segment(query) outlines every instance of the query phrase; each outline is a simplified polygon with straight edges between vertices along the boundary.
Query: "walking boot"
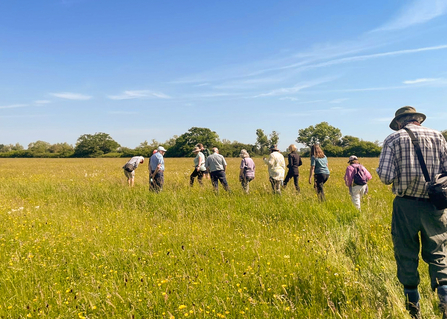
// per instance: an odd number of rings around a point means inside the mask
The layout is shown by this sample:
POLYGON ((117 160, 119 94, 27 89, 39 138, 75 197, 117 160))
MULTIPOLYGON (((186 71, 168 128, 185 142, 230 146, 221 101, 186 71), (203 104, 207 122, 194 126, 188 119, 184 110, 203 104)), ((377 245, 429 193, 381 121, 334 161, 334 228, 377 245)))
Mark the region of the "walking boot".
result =
POLYGON ((443 316, 442 317, 443 319, 447 319, 447 285, 442 285, 437 287, 437 291, 439 300, 439 308, 443 316))
POLYGON ((411 318, 416 319, 422 319, 419 300, 421 298, 417 289, 410 289, 404 288, 404 292, 406 300, 406 308, 409 312, 411 318))

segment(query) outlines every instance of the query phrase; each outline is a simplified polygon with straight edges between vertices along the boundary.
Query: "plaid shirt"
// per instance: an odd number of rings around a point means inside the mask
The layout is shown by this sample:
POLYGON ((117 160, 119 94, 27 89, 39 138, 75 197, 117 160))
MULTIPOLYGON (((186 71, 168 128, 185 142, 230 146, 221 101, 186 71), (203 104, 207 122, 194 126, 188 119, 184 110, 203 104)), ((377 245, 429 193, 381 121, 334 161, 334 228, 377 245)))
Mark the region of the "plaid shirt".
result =
MULTIPOLYGON (((421 198, 428 198, 428 194, 426 188, 426 184, 421 167, 419 163, 415 149, 408 134, 404 129, 401 129, 390 135, 385 139, 380 157, 379 166, 376 170, 381 180, 385 184, 393 184, 392 191, 398 196, 409 196, 421 198)), ((438 173, 447 172, 447 145, 446 141, 440 132, 410 123, 406 127, 411 130, 419 141, 422 153, 431 179, 438 173)))

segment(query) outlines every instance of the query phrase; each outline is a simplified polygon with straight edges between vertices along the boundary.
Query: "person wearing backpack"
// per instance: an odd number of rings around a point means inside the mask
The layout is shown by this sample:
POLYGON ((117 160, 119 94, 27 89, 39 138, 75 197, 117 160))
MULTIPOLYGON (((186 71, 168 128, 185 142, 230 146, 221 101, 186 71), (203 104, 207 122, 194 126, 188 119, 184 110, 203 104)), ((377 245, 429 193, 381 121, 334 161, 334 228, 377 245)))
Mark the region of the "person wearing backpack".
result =
POLYGON ((138 168, 138 165, 144 162, 144 157, 142 156, 134 156, 122 167, 124 171, 124 173, 127 178, 128 186, 134 187, 135 170, 138 168))
POLYGON ((396 196, 393 201, 391 231, 397 268, 397 276, 403 287, 406 307, 412 318, 421 318, 420 295, 418 289, 421 279, 418 270, 420 256, 427 263, 428 267, 432 290, 437 292, 439 299, 439 307, 444 319, 447 317, 447 210, 437 208, 430 200, 424 170, 431 180, 438 174, 447 172, 447 143, 441 132, 421 125, 426 120, 426 115, 416 111, 415 107, 405 106, 395 111, 395 116, 389 126, 394 132, 384 140, 377 171, 380 180, 387 185, 392 184, 392 191, 396 196), (425 170, 421 165, 418 153, 425 162, 425 170))
POLYGON ((367 193, 368 189, 367 182, 372 179, 372 176, 368 170, 363 166, 359 162, 357 156, 351 155, 348 161, 349 165, 346 169, 346 172, 344 178, 346 186, 349 187, 349 192, 353 203, 358 210, 360 210, 361 203, 361 198, 367 193))
POLYGON ((249 153, 244 149, 242 149, 239 156, 242 158, 240 168, 240 172, 239 177, 241 184, 241 185, 247 195, 249 192, 249 184, 255 177, 255 165, 254 161, 250 158, 249 153))

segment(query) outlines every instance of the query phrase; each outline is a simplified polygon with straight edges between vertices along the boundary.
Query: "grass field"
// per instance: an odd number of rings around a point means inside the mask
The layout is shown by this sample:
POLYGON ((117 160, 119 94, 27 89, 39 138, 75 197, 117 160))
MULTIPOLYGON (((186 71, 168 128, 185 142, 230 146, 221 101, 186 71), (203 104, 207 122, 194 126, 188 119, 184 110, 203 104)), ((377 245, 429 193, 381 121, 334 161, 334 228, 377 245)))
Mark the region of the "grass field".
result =
MULTIPOLYGON (((155 194, 148 191, 147 162, 137 169, 134 189, 128 188, 122 169, 125 159, 0 159, 0 318, 308 318, 409 318, 405 312, 402 288, 397 281, 390 231, 392 196, 390 187, 381 184, 374 170, 378 163, 378 158, 360 160, 373 175, 368 196, 363 200, 361 213, 353 207, 343 180, 347 159, 329 159, 331 176, 325 187, 327 203, 319 203, 312 187, 308 183, 309 159, 305 159, 300 171, 301 194, 296 195, 291 182, 281 197, 272 195, 266 166, 256 158, 257 171, 248 196, 244 194, 238 181, 239 159, 228 159, 228 180, 233 193, 215 195, 209 181, 201 188, 197 184, 189 188, 189 175, 192 171, 192 159, 166 159, 165 184, 163 192, 155 194)), ((426 265, 421 262, 421 293, 424 318, 439 318, 436 296, 430 290, 426 265)))

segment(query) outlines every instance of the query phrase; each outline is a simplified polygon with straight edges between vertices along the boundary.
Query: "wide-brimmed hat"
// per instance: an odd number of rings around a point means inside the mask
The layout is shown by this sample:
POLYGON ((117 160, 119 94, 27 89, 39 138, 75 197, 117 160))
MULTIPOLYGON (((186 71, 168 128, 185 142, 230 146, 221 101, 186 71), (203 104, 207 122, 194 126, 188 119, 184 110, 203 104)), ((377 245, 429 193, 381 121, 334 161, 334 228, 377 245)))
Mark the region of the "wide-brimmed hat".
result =
POLYGON ((396 111, 394 119, 392 121, 389 126, 391 129, 396 131, 399 130, 398 121, 400 118, 406 115, 419 115, 424 118, 421 122, 421 123, 426 119, 426 115, 422 113, 417 112, 415 108, 410 106, 406 106, 402 107, 396 111))
POLYGON ((270 148, 270 151, 279 151, 279 148, 278 150, 276 143, 274 146, 273 144, 270 148))
POLYGON ((200 152, 200 148, 196 146, 195 148, 194 146, 194 150, 193 148, 192 153, 199 152, 200 152))
POLYGON ((353 155, 352 154, 349 158, 348 163, 354 160, 358 160, 357 156, 353 155))
POLYGON ((163 146, 159 146, 158 149, 158 151, 165 151, 166 152, 167 151, 163 146))

